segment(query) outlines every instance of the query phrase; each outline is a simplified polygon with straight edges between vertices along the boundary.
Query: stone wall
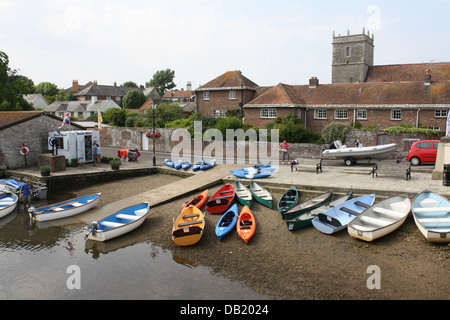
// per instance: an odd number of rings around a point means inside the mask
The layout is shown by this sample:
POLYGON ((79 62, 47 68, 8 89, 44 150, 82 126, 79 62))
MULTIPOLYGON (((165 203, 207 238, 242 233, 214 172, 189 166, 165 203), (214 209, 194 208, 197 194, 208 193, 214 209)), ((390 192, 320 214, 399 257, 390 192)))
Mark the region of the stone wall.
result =
MULTIPOLYGON (((424 135, 412 134, 390 135, 386 134, 383 130, 353 130, 348 134, 347 139, 343 143, 349 147, 354 147, 357 139, 365 146, 393 143, 397 144, 397 150, 394 154, 394 158, 406 158, 410 147, 414 141, 420 140, 431 139, 424 135)), ((101 146, 123 149, 121 148, 135 148, 142 150, 143 142, 148 144, 147 150, 152 152, 152 139, 145 138, 145 133, 151 132, 152 128, 117 128, 112 127, 101 130, 101 146)), ((181 139, 174 141, 171 140, 174 129, 157 129, 163 135, 159 138, 155 139, 155 148, 156 152, 171 153, 179 143, 186 143, 190 146, 192 155, 201 150, 201 154, 209 154, 212 148, 211 142, 207 141, 203 141, 201 145, 195 146, 193 141, 186 142, 181 139)), ((300 158, 319 158, 322 152, 329 145, 295 143, 291 143, 290 156, 291 159, 300 158)), ((250 150, 248 142, 246 142, 245 147, 241 146, 234 142, 233 145, 229 145, 223 144, 223 149, 219 150, 225 158, 228 147, 234 154, 247 159, 258 159, 257 155, 254 150, 250 150)), ((211 156, 217 156, 216 150, 212 150, 211 156)), ((278 153, 278 145, 274 144, 273 148, 278 153)), ((267 150, 268 157, 270 155, 270 146, 267 150)), ((180 146, 174 150, 181 150, 180 146)), ((258 151, 260 146, 258 143, 258 151)))

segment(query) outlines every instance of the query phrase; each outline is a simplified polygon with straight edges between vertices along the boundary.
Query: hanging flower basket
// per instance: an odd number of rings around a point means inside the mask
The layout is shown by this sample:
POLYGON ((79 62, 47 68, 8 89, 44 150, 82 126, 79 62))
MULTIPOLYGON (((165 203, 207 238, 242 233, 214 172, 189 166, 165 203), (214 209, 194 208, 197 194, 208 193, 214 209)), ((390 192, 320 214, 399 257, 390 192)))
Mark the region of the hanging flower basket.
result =
POLYGON ((158 138, 162 136, 160 132, 156 131, 153 135, 153 133, 148 133, 147 132, 146 137, 151 138, 158 138))

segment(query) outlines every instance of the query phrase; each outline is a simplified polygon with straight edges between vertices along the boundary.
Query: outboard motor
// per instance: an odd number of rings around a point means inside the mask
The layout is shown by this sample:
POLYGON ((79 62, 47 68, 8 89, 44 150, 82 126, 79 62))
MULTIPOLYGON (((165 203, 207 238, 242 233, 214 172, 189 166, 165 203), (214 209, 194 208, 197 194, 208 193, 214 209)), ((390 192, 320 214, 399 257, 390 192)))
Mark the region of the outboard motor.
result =
POLYGON ((31 205, 29 209, 28 210, 28 214, 29 212, 30 219, 34 219, 35 215, 35 211, 36 211, 34 207, 32 206, 31 205))
POLYGON ((89 234, 93 234, 91 235, 95 236, 99 228, 99 225, 97 221, 93 221, 89 226, 91 227, 91 231, 90 229, 89 233, 85 234, 84 239, 86 240, 88 238, 89 234))

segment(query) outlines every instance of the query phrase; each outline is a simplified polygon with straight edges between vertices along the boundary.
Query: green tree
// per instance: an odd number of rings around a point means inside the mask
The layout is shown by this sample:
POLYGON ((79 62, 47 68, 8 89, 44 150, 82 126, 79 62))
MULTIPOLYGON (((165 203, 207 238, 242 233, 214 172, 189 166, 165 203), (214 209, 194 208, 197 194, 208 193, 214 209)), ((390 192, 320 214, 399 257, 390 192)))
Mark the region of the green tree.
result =
POLYGON ((35 93, 39 93, 43 95, 44 96, 56 96, 59 90, 58 91, 57 85, 49 82, 42 82, 38 84, 35 89, 35 93))
POLYGON ((155 87, 160 95, 163 96, 165 91, 173 88, 177 86, 176 85, 173 81, 173 80, 175 76, 175 71, 171 70, 168 67, 166 70, 162 70, 158 71, 154 74, 152 79, 148 82, 146 82, 146 87, 155 87))
POLYGON ((102 114, 102 117, 104 121, 104 123, 108 124, 122 127, 125 126, 126 118, 127 118, 127 114, 126 110, 121 109, 111 108, 102 114))
POLYGON ((138 86, 135 82, 131 81, 128 81, 124 83, 120 86, 123 87, 131 87, 138 88, 138 86))
POLYGON ((141 107, 146 101, 147 99, 143 92, 137 89, 136 90, 132 90, 127 93, 124 97, 122 101, 122 104, 123 108, 128 109, 137 109, 141 107))
POLYGON ((330 143, 336 140, 340 140, 344 143, 346 139, 347 134, 354 128, 348 124, 344 124, 333 122, 323 128, 321 135, 325 143, 330 143))
MULTIPOLYGON (((155 125, 158 127, 165 127, 166 124, 175 120, 182 119, 185 117, 184 109, 176 103, 159 103, 155 111, 155 115, 157 116, 157 120, 155 125)), ((152 121, 153 114, 153 110, 148 110, 147 117, 152 121)))

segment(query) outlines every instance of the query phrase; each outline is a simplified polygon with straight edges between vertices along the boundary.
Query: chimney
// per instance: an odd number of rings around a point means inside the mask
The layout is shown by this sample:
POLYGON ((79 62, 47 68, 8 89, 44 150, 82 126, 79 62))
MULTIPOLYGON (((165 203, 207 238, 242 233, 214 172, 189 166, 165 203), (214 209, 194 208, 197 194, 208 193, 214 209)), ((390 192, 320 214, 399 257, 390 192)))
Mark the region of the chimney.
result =
POLYGON ((94 80, 94 85, 98 85, 97 80, 94 80))
POLYGON ((429 69, 426 70, 425 79, 425 83, 423 84, 427 85, 431 85, 431 70, 429 69))
POLYGON ((192 85, 190 81, 187 82, 186 90, 191 91, 192 89, 192 85))
POLYGON ((317 77, 312 77, 311 79, 310 77, 309 84, 309 88, 317 88, 319 84, 319 79, 318 81, 317 77))
POLYGON ((117 85, 116 80, 114 83, 114 87, 118 86, 117 85))
POLYGON ((73 92, 78 91, 78 80, 73 80, 72 90, 73 92))

